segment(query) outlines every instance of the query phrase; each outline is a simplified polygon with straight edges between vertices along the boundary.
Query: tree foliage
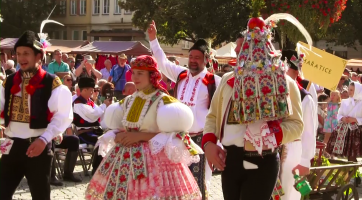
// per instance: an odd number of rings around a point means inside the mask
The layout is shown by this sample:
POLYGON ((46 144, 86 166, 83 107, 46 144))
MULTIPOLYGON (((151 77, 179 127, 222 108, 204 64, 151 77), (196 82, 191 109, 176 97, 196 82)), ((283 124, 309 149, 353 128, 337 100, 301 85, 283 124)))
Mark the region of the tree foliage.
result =
POLYGON ((246 27, 246 22, 250 13, 250 0, 178 0, 128 0, 125 2, 120 2, 120 6, 127 10, 131 10, 135 12, 132 21, 135 26, 140 28, 146 30, 151 20, 155 20, 160 38, 161 41, 167 44, 175 44, 182 40, 195 42, 199 38, 211 38, 214 46, 225 41, 229 41, 235 39, 236 34, 246 27))
POLYGON ((21 1, 15 0, 1 0, 1 16, 4 20, 0 25, 0 36, 4 38, 9 37, 19 37, 23 32, 27 30, 31 30, 37 33, 39 32, 40 25, 42 20, 46 19, 56 3, 56 0, 25 0, 21 1))

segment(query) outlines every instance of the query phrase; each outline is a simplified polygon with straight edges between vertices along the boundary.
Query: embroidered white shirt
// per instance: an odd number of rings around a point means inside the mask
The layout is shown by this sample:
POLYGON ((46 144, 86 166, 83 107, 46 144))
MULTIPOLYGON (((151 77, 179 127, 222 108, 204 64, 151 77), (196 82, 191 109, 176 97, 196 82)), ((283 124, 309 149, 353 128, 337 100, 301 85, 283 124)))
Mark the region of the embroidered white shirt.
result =
MULTIPOLYGON (((171 81, 176 82, 179 75, 182 71, 187 70, 187 77, 181 81, 178 85, 177 92, 177 99, 189 106, 192 110, 194 115, 194 122, 189 132, 192 133, 197 133, 203 131, 208 111, 209 102, 208 91, 207 87, 202 81, 207 73, 207 69, 206 68, 196 76, 192 76, 188 69, 188 68, 177 65, 169 61, 160 46, 157 39, 151 41, 150 44, 153 55, 156 59, 158 64, 159 70, 168 77, 171 81)), ((221 78, 215 74, 215 79, 216 87, 219 85, 221 78)))

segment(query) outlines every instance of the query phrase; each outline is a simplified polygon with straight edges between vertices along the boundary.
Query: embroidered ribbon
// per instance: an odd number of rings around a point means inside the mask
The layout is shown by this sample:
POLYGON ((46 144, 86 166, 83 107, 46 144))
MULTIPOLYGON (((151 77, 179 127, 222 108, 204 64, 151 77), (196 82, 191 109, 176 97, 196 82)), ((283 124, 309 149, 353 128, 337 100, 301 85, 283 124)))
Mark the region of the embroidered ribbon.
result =
POLYGON ((333 148, 333 153, 340 155, 344 152, 343 151, 345 139, 347 132, 348 128, 348 124, 342 123, 344 122, 339 122, 337 126, 337 138, 333 148))
POLYGON ((6 153, 8 146, 10 146, 12 144, 11 141, 9 141, 3 145, 0 146, 0 150, 2 154, 6 153))
POLYGON ((191 155, 194 156, 198 154, 196 150, 195 149, 191 147, 191 143, 190 139, 191 139, 190 135, 186 132, 181 132, 176 134, 176 137, 180 139, 184 142, 184 144, 189 152, 190 152, 191 155))

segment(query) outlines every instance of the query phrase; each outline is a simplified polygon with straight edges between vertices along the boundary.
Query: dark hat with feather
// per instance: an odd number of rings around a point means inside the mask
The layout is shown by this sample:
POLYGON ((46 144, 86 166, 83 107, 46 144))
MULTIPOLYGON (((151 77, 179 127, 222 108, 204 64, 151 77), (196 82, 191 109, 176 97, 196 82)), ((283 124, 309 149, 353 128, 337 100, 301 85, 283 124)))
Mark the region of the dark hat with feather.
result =
POLYGON ((189 50, 189 52, 192 50, 197 50, 201 52, 205 55, 207 53, 208 55, 210 51, 209 44, 203 39, 198 39, 194 44, 189 50))
POLYGON ((26 31, 25 31, 19 38, 14 46, 14 51, 16 52, 17 47, 28 47, 33 49, 35 54, 39 53, 43 53, 42 52, 36 45, 34 45, 39 39, 36 34, 32 31, 28 31, 30 30, 26 31))

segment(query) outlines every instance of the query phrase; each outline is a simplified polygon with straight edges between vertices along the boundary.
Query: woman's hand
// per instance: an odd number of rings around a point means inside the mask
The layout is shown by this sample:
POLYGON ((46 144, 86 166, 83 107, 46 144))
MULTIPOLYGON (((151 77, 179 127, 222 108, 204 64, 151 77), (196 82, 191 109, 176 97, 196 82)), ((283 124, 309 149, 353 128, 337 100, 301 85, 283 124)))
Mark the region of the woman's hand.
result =
POLYGON ((347 117, 347 123, 358 123, 357 119, 353 117, 347 117))
POLYGON ((115 142, 123 145, 124 146, 128 147, 136 143, 140 142, 140 134, 137 132, 132 132, 120 131, 122 132, 118 132, 115 139, 115 142))
POLYGON ((348 118, 349 117, 342 117, 341 121, 345 123, 348 123, 348 120, 347 122, 348 118))

